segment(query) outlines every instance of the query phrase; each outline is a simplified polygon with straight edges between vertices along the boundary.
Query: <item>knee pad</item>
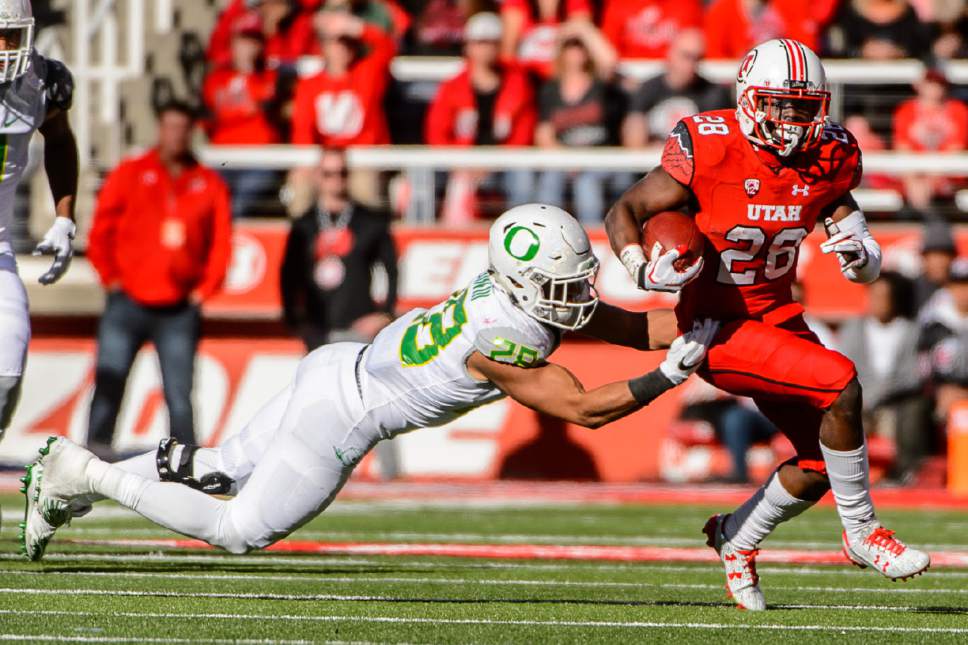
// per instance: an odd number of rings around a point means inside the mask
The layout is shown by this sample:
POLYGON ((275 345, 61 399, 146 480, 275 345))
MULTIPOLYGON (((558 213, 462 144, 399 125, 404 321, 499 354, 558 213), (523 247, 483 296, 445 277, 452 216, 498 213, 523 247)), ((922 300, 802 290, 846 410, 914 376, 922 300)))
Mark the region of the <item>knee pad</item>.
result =
POLYGON ((235 483, 233 479, 224 473, 220 472, 212 472, 206 473, 199 478, 194 477, 194 453, 199 450, 198 446, 183 445, 171 438, 167 438, 160 441, 156 456, 156 464, 159 476, 161 481, 180 483, 208 494, 227 494, 231 492, 235 483))
POLYGON ((9 426, 18 403, 21 391, 22 376, 0 376, 0 438, 9 426))

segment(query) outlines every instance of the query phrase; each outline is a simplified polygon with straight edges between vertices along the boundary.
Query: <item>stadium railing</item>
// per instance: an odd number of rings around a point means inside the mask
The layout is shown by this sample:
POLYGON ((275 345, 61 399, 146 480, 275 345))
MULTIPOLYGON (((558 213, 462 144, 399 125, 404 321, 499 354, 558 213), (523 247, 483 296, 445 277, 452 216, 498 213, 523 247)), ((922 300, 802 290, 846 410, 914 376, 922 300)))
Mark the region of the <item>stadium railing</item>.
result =
MULTIPOLYGON (((464 169, 499 171, 515 169, 538 170, 554 169, 563 170, 594 169, 609 171, 648 171, 659 163, 661 148, 634 150, 622 148, 554 149, 491 147, 464 148, 417 146, 369 146, 351 148, 348 152, 348 163, 353 168, 401 172, 410 184, 411 196, 403 217, 410 223, 432 223, 435 219, 437 195, 437 172, 464 169)), ((207 146, 200 150, 202 162, 214 168, 252 168, 284 170, 314 165, 322 152, 317 146, 252 146, 207 146)), ((893 176, 915 173, 929 175, 968 175, 968 153, 938 153, 932 154, 885 152, 871 152, 864 156, 865 172, 893 176)), ((904 202, 895 190, 867 190, 858 190, 856 195, 862 208, 875 212, 897 211, 904 202)))

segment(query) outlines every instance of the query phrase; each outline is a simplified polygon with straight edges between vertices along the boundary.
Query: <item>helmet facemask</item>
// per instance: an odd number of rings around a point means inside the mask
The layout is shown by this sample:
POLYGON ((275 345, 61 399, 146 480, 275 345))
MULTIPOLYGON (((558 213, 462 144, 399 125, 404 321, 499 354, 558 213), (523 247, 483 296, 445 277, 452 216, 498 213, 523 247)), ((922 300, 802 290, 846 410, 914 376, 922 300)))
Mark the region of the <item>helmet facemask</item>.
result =
POLYGON ((752 136, 759 144, 776 151, 781 157, 787 157, 800 150, 808 150, 819 143, 829 109, 830 95, 829 91, 808 89, 777 89, 755 86, 747 89, 740 100, 740 108, 753 124, 752 136))
POLYGON ((536 267, 530 269, 526 277, 538 287, 538 296, 536 302, 529 308, 524 308, 527 313, 541 322, 563 329, 572 331, 580 329, 589 322, 597 307, 599 300, 594 284, 599 268, 598 259, 591 258, 586 267, 573 275, 563 276, 554 276, 536 267))
POLYGON ((0 83, 9 83, 26 73, 29 67, 31 53, 33 46, 34 24, 33 18, 27 18, 20 20, 0 20, 0 83))

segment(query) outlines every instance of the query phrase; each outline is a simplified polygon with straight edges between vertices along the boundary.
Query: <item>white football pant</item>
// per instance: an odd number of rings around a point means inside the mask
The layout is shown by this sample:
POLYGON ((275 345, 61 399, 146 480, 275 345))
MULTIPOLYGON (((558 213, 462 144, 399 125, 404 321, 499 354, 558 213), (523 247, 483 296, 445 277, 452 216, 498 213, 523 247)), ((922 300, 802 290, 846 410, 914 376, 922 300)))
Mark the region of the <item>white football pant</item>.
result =
POLYGON ((365 419, 366 414, 355 378, 355 362, 364 345, 357 343, 340 343, 321 347, 302 360, 292 385, 272 399, 240 433, 218 448, 198 450, 195 457, 195 477, 199 477, 209 470, 217 470, 233 478, 240 489, 236 497, 225 501, 179 483, 160 482, 154 467, 154 452, 111 466, 112 474, 91 482, 95 492, 113 499, 165 527, 238 554, 267 546, 295 531, 330 505, 358 462, 380 439, 379 429, 365 419))
POLYGON ((21 381, 31 334, 26 290, 18 274, 15 256, 5 253, 0 253, 0 438, 7 428, 13 415, 19 395, 21 381))

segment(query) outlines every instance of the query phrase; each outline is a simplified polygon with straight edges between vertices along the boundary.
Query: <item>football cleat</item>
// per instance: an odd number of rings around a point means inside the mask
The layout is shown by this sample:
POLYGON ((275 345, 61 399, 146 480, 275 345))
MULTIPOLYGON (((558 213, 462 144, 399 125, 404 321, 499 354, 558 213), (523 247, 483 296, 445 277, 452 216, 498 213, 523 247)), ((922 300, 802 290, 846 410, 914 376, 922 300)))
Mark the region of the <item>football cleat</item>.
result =
POLYGON ((20 525, 20 535, 21 553, 34 562, 42 558, 47 545, 57 528, 69 523, 72 515, 72 498, 90 492, 84 473, 87 465, 93 456, 90 452, 63 438, 51 437, 39 452, 40 456, 35 462, 27 466, 21 490, 25 497, 25 509, 24 520, 20 525))
POLYGON ((851 543, 845 530, 842 534, 843 552, 850 562, 861 568, 871 567, 893 581, 909 579, 926 571, 930 565, 930 557, 928 553, 906 545, 894 537, 894 532, 881 526, 874 526, 866 536, 851 543))
POLYGON ((723 536, 722 527, 728 515, 715 515, 708 520, 703 530, 707 537, 707 545, 715 550, 723 563, 726 574, 726 589, 739 608, 752 611, 761 611, 766 609, 765 598, 759 586, 759 579, 756 569, 756 558, 759 549, 742 550, 735 547, 723 536))

